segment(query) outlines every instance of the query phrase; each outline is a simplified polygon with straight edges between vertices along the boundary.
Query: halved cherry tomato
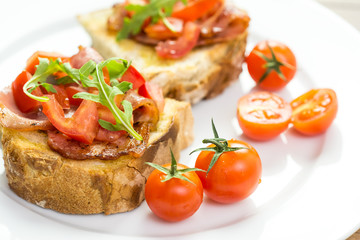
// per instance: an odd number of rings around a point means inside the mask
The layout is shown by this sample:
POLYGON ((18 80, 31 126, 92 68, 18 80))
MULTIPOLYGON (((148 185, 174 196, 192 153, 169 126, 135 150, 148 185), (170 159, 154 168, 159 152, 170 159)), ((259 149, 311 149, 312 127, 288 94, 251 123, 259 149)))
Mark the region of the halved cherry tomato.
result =
MULTIPOLYGON (((233 139, 227 141, 228 147, 232 148, 237 147, 242 149, 233 151, 223 152, 209 171, 208 170, 211 161, 214 155, 214 151, 201 151, 196 161, 195 167, 201 169, 208 171, 209 173, 197 171, 197 173, 203 185, 204 191, 207 197, 217 202, 224 203, 232 203, 240 201, 251 195, 256 189, 260 182, 262 170, 262 166, 260 158, 256 150, 249 144, 245 142, 233 139)), ((212 144, 208 146, 209 149, 216 146, 212 144)))
POLYGON ((271 91, 275 91, 280 89, 286 86, 293 78, 296 72, 296 60, 295 56, 291 50, 284 44, 276 41, 263 41, 258 43, 246 58, 247 67, 250 75, 260 88, 271 91))
POLYGON ((192 21, 192 22, 198 19, 203 16, 215 7, 217 3, 222 2, 222 0, 195 0, 191 1, 189 0, 187 5, 185 5, 180 2, 177 3, 174 8, 173 12, 171 16, 177 18, 183 19, 185 21, 192 21))
MULTIPOLYGON (((200 180, 196 173, 192 171, 181 173, 181 176, 186 178, 192 182, 175 177, 165 181, 166 177, 169 175, 157 169, 155 169, 148 178, 145 187, 145 199, 150 209, 159 217, 168 221, 174 222, 183 220, 193 215, 197 211, 201 204, 203 199, 203 188, 200 180)), ((182 164, 177 164, 176 171, 181 171, 189 168, 182 164)), ((170 172, 170 168, 171 164, 166 164, 162 166, 170 172)))
POLYGON ((54 95, 47 95, 49 100, 41 103, 43 107, 43 112, 56 129, 73 139, 77 140, 86 144, 91 144, 97 134, 98 128, 98 119, 97 108, 96 103, 88 100, 83 100, 79 107, 74 114, 69 118, 64 117, 64 112, 61 106, 56 99, 54 95))
POLYGON ((126 72, 122 75, 120 82, 125 81, 129 82, 133 84, 133 88, 131 89, 137 89, 146 82, 143 76, 138 72, 136 68, 131 65, 130 65, 126 72))
POLYGON ((159 42, 156 48, 157 55, 162 58, 169 59, 178 59, 184 56, 189 52, 195 47, 197 42, 200 35, 200 27, 195 23, 191 22, 187 22, 184 27, 184 29, 182 35, 176 40, 168 40, 164 42, 159 42))
POLYGON ((145 82, 145 84, 140 87, 138 91, 139 95, 144 96, 142 97, 148 98, 154 100, 160 112, 164 112, 163 111, 165 104, 165 102, 162 90, 157 84, 149 82, 145 82))
POLYGON ((86 90, 84 88, 77 86, 72 86, 70 85, 65 88, 67 96, 68 96, 70 104, 72 105, 79 106, 83 100, 84 99, 78 98, 73 98, 73 96, 77 93, 81 92, 85 92, 86 90))
POLYGON ((295 99, 291 102, 291 106, 293 110, 292 117, 292 122, 295 129, 300 132, 306 135, 314 135, 322 133, 326 131, 330 126, 335 118, 337 114, 338 107, 338 103, 336 93, 331 89, 313 89, 308 92, 302 95, 295 99))
POLYGON ((290 104, 280 97, 270 92, 255 92, 244 96, 239 99, 237 109, 237 117, 239 124, 245 135, 253 139, 262 141, 271 139, 277 136, 288 128, 290 121, 292 110, 290 104))
MULTIPOLYGON (((12 90, 15 102, 20 111, 24 113, 27 113, 39 110, 40 105, 41 106, 40 102, 37 101, 29 97, 24 93, 23 88, 26 82, 32 78, 32 75, 28 72, 24 70, 17 77, 12 83, 12 90)), ((32 93, 32 94, 37 95, 42 95, 40 88, 36 88, 32 93)))
POLYGON ((184 21, 180 19, 176 18, 173 18, 169 17, 167 19, 174 29, 170 30, 164 23, 163 21, 159 21, 158 23, 151 25, 147 26, 144 30, 149 37, 154 39, 161 40, 165 40, 173 38, 177 38, 181 36, 183 29, 184 21))
POLYGON ((66 62, 70 61, 70 58, 63 55, 59 53, 54 52, 36 51, 27 61, 26 69, 29 73, 34 74, 36 70, 36 67, 39 63, 39 59, 37 58, 45 58, 53 60, 55 60, 59 58, 63 61, 61 62, 66 62))

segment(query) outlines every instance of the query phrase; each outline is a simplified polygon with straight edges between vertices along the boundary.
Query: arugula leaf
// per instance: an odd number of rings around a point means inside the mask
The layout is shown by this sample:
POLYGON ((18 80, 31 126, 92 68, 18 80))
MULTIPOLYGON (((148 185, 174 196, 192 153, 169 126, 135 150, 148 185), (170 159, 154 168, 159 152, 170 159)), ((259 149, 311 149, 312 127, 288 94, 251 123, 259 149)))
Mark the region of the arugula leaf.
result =
MULTIPOLYGON (((91 74, 93 83, 96 83, 96 86, 99 91, 99 99, 100 103, 108 108, 112 113, 116 121, 116 125, 112 124, 112 127, 109 127, 111 123, 109 123, 103 120, 99 122, 103 126, 107 129, 113 131, 115 128, 117 131, 121 130, 125 130, 133 136, 136 140, 142 140, 142 138, 133 128, 131 123, 132 113, 132 107, 131 103, 125 100, 122 103, 125 111, 121 111, 117 106, 114 100, 114 96, 125 93, 120 89, 130 90, 129 89, 130 84, 124 82, 120 83, 115 86, 110 86, 105 83, 102 69, 106 66, 114 64, 114 61, 124 60, 117 58, 112 58, 100 63, 95 66, 95 71, 91 74)), ((126 71, 128 66, 126 67, 122 64, 122 71, 117 70, 114 72, 112 72, 112 68, 110 68, 109 73, 110 76, 118 74, 122 75, 126 71)))
POLYGON ((116 125, 103 120, 99 120, 99 124, 106 129, 113 131, 125 130, 131 134, 136 140, 142 140, 142 137, 133 128, 131 123, 132 113, 132 106, 130 102, 124 100, 122 103, 125 111, 121 111, 117 106, 114 100, 116 95, 123 94, 127 91, 132 88, 132 84, 128 82, 122 82, 120 83, 115 79, 123 75, 129 66, 128 61, 118 58, 112 58, 97 64, 93 61, 88 62, 79 69, 79 75, 81 79, 81 83, 86 87, 96 87, 99 91, 98 95, 87 93, 78 93, 73 96, 75 98, 79 98, 91 100, 100 103, 108 108, 112 113, 116 121, 116 125), (106 84, 104 80, 103 71, 103 67, 107 67, 111 81, 111 85, 106 84), (87 76, 92 75, 92 80, 87 76))
POLYGON ((40 86, 44 86, 45 88, 50 89, 50 88, 46 83, 47 78, 54 73, 60 70, 59 64, 61 61, 60 59, 54 60, 56 61, 49 60, 45 58, 39 58, 39 64, 35 73, 31 79, 24 84, 23 89, 24 93, 31 98, 41 102, 48 101, 49 99, 48 97, 44 96, 36 96, 30 93, 33 91, 33 90, 40 86))
MULTIPOLYGON (((123 23, 122 29, 118 32, 117 36, 117 40, 128 38, 129 34, 135 35, 139 33, 143 24, 146 19, 151 18, 151 22, 154 23, 158 22, 159 19, 162 19, 164 22, 164 19, 172 14, 175 3, 179 1, 183 2, 186 6, 188 0, 151 0, 149 4, 143 5, 139 5, 131 4, 125 7, 126 10, 134 12, 132 18, 125 17, 123 23)), ((169 23, 167 22, 164 24, 169 25, 169 23)))
POLYGON ((54 88, 52 84, 46 83, 42 83, 41 86, 45 88, 47 92, 57 93, 56 89, 54 88))
POLYGON ((48 77, 56 72, 63 72, 67 73, 68 77, 64 77, 59 83, 70 83, 74 82, 79 84, 78 70, 71 67, 69 63, 62 63, 61 59, 59 58, 54 61, 46 58, 39 58, 39 65, 38 65, 35 73, 31 79, 23 86, 23 90, 25 94, 31 98, 41 102, 49 101, 49 98, 45 96, 36 96, 31 94, 33 90, 40 86, 42 86, 49 92, 57 93, 56 92, 55 88, 50 84, 46 82, 48 77))

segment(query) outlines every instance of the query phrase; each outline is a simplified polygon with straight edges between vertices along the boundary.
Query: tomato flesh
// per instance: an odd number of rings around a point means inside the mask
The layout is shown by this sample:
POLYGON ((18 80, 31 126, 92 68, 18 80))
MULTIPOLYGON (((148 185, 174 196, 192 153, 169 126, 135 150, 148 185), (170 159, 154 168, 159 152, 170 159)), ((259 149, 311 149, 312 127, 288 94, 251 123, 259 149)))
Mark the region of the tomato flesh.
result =
MULTIPOLYGON (((260 181, 262 170, 261 160, 256 150, 249 143, 233 139, 228 141, 229 147, 242 147, 246 148, 231 152, 226 152, 221 155, 208 173, 197 171, 197 173, 203 185, 204 191, 207 197, 217 202, 224 203, 232 203, 240 201, 251 195, 256 189, 260 181)), ((214 154, 214 152, 208 151, 202 151, 197 158, 195 166, 196 167, 207 171, 209 165, 214 154)), ((215 147, 212 144, 207 147, 215 147)))
POLYGON ((79 107, 73 115, 72 117, 68 118, 64 117, 64 112, 61 106, 56 99, 54 95, 47 95, 49 100, 41 103, 43 108, 43 112, 56 129, 73 139, 77 140, 86 144, 91 144, 96 136, 98 129, 98 119, 97 108, 96 103, 88 100, 83 100, 79 107))
POLYGON ((126 72, 122 75, 120 82, 125 81, 129 82, 133 84, 133 88, 131 89, 137 89, 145 83, 145 80, 143 76, 138 72, 136 68, 131 65, 130 65, 126 72))
POLYGON ((56 93, 48 92, 48 94, 54 95, 59 104, 61 105, 63 109, 70 109, 70 103, 69 98, 68 96, 65 88, 64 85, 53 85, 53 86, 56 91, 56 93))
POLYGON ((148 82, 147 82, 139 88, 138 92, 141 96, 154 100, 160 112, 162 112, 164 108, 165 104, 165 100, 164 99, 162 90, 159 86, 154 83, 148 82))
POLYGON ((172 17, 178 18, 183 20, 186 21, 190 21, 192 22, 198 19, 203 16, 215 7, 217 3, 221 2, 223 1, 217 0, 195 0, 191 1, 188 1, 188 5, 185 5, 180 2, 179 2, 175 5, 174 10, 172 14, 172 17))
MULTIPOLYGON (((29 97, 24 93, 23 88, 26 82, 32 78, 31 74, 25 70, 23 70, 12 83, 11 87, 15 102, 17 106, 21 112, 26 113, 37 111, 38 111, 40 106, 41 106, 40 102, 37 101, 29 97)), ((42 95, 41 91, 38 87, 32 93, 32 94, 37 95, 42 95)))
POLYGON ((36 67, 39 63, 39 59, 37 58, 46 58, 53 61, 59 58, 63 61, 61 62, 66 62, 70 61, 70 58, 63 55, 59 53, 53 52, 36 51, 27 61, 26 70, 27 71, 32 74, 34 74, 36 70, 36 67))
POLYGON ((169 59, 178 59, 184 56, 188 53, 195 47, 197 42, 200 35, 200 28, 196 23, 190 22, 186 22, 183 33, 182 34, 177 40, 168 40, 164 42, 159 42, 159 43, 156 47, 156 51, 158 56, 162 58, 169 59))
POLYGON ((329 128, 336 116, 338 108, 338 104, 336 94, 332 89, 313 89, 308 92, 302 95, 295 99, 291 102, 291 106, 293 110, 292 117, 292 122, 295 129, 301 133, 308 135, 316 135, 325 132, 329 128))
MULTIPOLYGON (((166 176, 163 172, 156 169, 148 177, 145 187, 145 198, 148 205, 154 214, 167 221, 174 222, 183 220, 193 215, 197 211, 201 204, 203 199, 203 188, 199 178, 195 172, 189 172, 182 174, 187 178, 194 183, 191 183, 181 179, 175 178, 162 182, 166 176)), ((178 169, 183 169, 188 167, 178 163, 178 169)), ((165 164, 163 167, 170 169, 170 164, 165 164)))
POLYGON ((175 29, 171 30, 162 22, 164 21, 160 21, 157 23, 152 25, 148 25, 144 30, 149 37, 154 39, 161 40, 166 40, 172 38, 177 38, 181 36, 183 30, 183 26, 184 24, 183 20, 175 18, 167 18, 170 23, 173 27, 175 29))
POLYGON ((237 111, 237 117, 239 124, 245 135, 252 139, 262 141, 269 140, 277 136, 287 129, 290 122, 292 110, 290 104, 280 97, 270 92, 258 92, 254 93, 251 93, 240 98, 238 102, 237 111))
POLYGON ((71 105, 79 106, 83 100, 84 99, 78 98, 73 98, 74 95, 80 92, 84 92, 87 91, 83 88, 78 86, 70 86, 72 85, 68 86, 65 89, 67 96, 71 105))

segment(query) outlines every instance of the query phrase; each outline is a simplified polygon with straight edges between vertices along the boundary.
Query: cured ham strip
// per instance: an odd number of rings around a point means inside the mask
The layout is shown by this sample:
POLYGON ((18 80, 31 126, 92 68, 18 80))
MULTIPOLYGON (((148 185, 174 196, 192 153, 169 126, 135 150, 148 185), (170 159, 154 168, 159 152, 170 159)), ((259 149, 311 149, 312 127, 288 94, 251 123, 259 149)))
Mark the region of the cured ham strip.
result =
POLYGON ((9 128, 26 131, 39 130, 48 130, 53 128, 52 124, 49 121, 45 115, 40 112, 28 114, 22 113, 17 107, 14 100, 12 92, 9 86, 0 92, 0 124, 4 127, 9 128))
POLYGON ((225 8, 220 15, 215 21, 205 22, 202 28, 202 37, 198 40, 197 46, 207 45, 231 40, 235 38, 246 30, 249 24, 250 19, 246 12, 235 8, 225 8))
POLYGON ((81 47, 80 45, 79 50, 79 52, 71 57, 70 59, 70 63, 73 68, 75 68, 80 69, 84 64, 90 60, 92 60, 98 63, 104 60, 102 56, 94 49, 90 47, 81 47))
POLYGON ((110 142, 98 141, 94 141, 91 145, 87 145, 78 141, 69 138, 60 132, 55 130, 48 131, 48 143, 51 149, 57 152, 64 157, 77 160, 92 159, 100 159, 107 160, 116 159, 123 155, 131 155, 135 157, 140 157, 146 149, 146 145, 149 138, 151 125, 150 123, 143 123, 133 127, 143 137, 143 141, 139 141, 131 137, 127 134, 122 135, 114 141, 110 142))
POLYGON ((159 119, 159 111, 157 107, 155 102, 151 99, 147 98, 145 98, 139 95, 134 91, 130 90, 125 95, 124 101, 125 100, 129 101, 132 105, 133 109, 133 118, 134 124, 139 123, 148 122, 152 124, 154 128, 159 119))

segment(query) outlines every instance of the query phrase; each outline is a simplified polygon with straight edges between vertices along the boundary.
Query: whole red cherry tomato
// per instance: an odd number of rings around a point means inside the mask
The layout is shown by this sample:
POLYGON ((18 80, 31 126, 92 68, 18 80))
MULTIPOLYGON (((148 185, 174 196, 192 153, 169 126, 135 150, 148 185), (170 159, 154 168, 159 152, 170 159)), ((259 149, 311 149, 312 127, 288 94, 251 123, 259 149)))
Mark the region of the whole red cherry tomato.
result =
POLYGON ((201 204, 203 199, 203 189, 201 181, 195 172, 198 169, 190 168, 181 164, 177 164, 172 152, 171 151, 172 159, 172 163, 161 166, 151 163, 147 163, 156 168, 150 175, 147 180, 145 187, 145 198, 149 207, 155 215, 165 220, 173 222, 183 220, 193 215, 197 211, 201 204))
POLYGON ((201 151, 196 161, 195 167, 201 169, 208 171, 206 172, 196 172, 201 180, 206 195, 211 199, 217 202, 224 203, 233 203, 244 199, 254 192, 260 182, 262 170, 262 166, 260 158, 257 152, 250 144, 234 139, 228 141, 218 137, 215 127, 213 126, 215 139, 205 139, 203 143, 214 143, 205 148, 201 148, 194 151, 201 151))
POLYGON ((280 89, 286 86, 293 78, 296 72, 296 60, 295 56, 291 50, 284 44, 280 42, 274 41, 263 41, 258 43, 246 58, 247 67, 250 75, 260 88, 271 91, 275 91, 280 89))

